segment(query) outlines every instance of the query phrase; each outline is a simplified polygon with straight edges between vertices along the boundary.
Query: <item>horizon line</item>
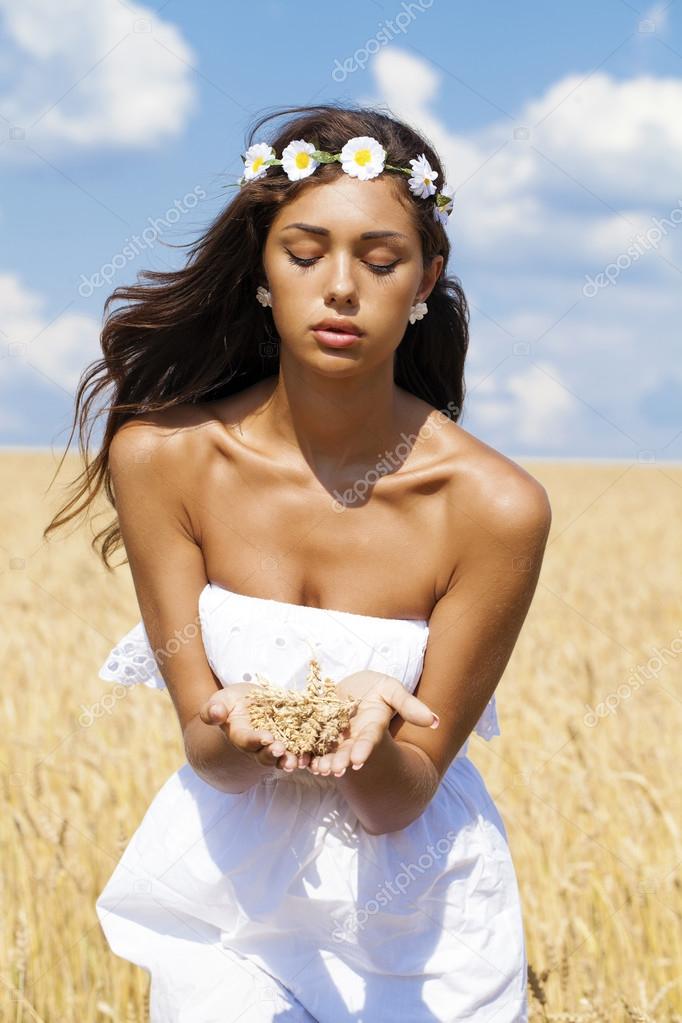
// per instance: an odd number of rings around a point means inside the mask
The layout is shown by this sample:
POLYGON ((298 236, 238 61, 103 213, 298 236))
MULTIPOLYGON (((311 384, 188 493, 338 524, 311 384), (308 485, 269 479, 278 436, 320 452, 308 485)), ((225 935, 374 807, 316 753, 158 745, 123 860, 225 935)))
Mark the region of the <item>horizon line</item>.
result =
MULTIPOLYGON (((654 459, 650 461, 634 459, 621 456, 596 456, 562 455, 516 454, 496 449, 501 454, 515 461, 527 460, 541 462, 566 462, 608 464, 619 464, 633 462, 645 466, 667 465, 682 468, 682 459, 678 460, 673 459, 663 460, 654 459)), ((10 452, 43 453, 58 454, 53 447, 42 445, 13 445, 0 443, 0 452, 10 452)), ((76 448, 68 449, 68 454, 78 455, 80 451, 76 448)), ((62 452, 58 456, 62 458, 62 452)))

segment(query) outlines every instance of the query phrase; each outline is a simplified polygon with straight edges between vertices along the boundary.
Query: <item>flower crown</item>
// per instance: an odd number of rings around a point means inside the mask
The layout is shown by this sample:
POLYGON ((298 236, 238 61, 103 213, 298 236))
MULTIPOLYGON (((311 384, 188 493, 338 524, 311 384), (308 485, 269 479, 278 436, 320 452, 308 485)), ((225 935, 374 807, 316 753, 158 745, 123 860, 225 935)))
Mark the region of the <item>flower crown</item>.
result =
POLYGON ((441 191, 437 191, 434 181, 438 176, 438 172, 433 170, 424 154, 409 161, 411 167, 398 167, 386 163, 386 151, 374 137, 361 136, 349 139, 338 154, 316 149, 313 144, 301 139, 290 142, 282 152, 282 158, 278 159, 272 147, 267 143, 256 143, 250 146, 243 157, 244 173, 237 183, 240 187, 251 181, 265 176, 269 166, 282 166, 289 179, 293 181, 302 179, 312 174, 320 164, 340 162, 344 172, 363 181, 378 176, 384 169, 409 174, 408 184, 412 193, 421 198, 435 197, 433 213, 437 222, 446 228, 453 205, 454 190, 444 182, 441 191))

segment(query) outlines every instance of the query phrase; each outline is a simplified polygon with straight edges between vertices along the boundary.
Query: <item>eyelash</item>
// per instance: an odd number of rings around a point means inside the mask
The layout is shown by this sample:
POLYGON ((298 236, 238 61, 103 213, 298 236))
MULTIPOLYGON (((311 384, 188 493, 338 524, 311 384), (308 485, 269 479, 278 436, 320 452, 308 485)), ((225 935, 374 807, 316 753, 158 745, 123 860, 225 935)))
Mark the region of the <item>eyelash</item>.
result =
MULTIPOLYGON (((399 259, 385 266, 374 264, 365 264, 370 270, 370 271, 378 276, 386 276, 394 272, 396 266, 400 261, 399 259)), ((289 261, 293 264, 304 270, 310 269, 320 257, 312 257, 309 259, 304 259, 295 256, 291 253, 287 251, 289 261)))

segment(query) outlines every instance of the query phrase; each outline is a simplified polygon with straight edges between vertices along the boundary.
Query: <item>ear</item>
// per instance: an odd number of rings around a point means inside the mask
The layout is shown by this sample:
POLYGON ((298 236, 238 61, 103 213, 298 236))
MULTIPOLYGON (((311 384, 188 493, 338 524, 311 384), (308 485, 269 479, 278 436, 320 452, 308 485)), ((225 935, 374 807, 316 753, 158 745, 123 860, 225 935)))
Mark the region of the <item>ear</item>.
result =
POLYGON ((440 254, 433 257, 429 265, 425 270, 420 285, 419 293, 414 300, 423 302, 427 299, 442 271, 444 263, 444 257, 440 254))

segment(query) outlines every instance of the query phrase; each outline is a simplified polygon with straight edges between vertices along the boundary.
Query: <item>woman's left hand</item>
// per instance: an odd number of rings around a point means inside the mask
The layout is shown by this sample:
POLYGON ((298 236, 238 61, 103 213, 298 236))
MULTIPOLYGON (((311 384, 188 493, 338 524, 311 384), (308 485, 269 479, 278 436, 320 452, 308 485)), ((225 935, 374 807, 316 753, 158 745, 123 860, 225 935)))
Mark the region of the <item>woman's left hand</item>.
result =
POLYGON ((343 698, 351 697, 360 702, 350 720, 350 726, 334 751, 321 756, 313 757, 307 768, 313 774, 342 776, 349 766, 355 765, 354 770, 363 765, 381 740, 392 718, 396 712, 407 722, 426 727, 436 727, 437 717, 422 701, 412 694, 395 678, 369 669, 350 674, 336 685, 337 692, 343 698))

